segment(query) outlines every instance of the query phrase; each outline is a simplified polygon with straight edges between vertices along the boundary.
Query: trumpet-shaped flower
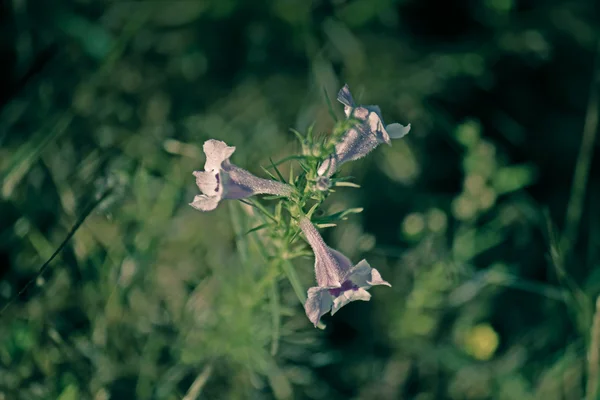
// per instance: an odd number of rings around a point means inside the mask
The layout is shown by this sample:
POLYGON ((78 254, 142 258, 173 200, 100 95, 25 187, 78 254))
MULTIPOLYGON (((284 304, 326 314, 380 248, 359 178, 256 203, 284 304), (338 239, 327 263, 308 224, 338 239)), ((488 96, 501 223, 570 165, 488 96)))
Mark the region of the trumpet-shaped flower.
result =
POLYGON ((236 149, 221 141, 211 139, 204 143, 203 148, 206 158, 204 171, 194 171, 193 174, 196 178, 196 183, 203 194, 195 196, 191 206, 202 211, 210 211, 216 208, 222 199, 240 199, 249 197, 256 194, 269 194, 283 196, 289 196, 294 189, 289 185, 272 180, 263 179, 255 176, 247 171, 230 163, 229 159, 236 149))
POLYGON ((299 225, 303 232, 315 255, 315 273, 318 286, 308 289, 308 298, 305 304, 305 310, 309 319, 316 327, 321 317, 330 310, 332 315, 348 303, 357 300, 369 301, 371 296, 367 291, 371 286, 378 285, 391 286, 388 282, 384 281, 378 271, 370 266, 365 259, 355 265, 343 254, 327 246, 317 230, 307 217, 300 219, 299 225))
POLYGON ((358 120, 358 124, 347 131, 342 138, 340 142, 335 145, 335 153, 331 155, 319 166, 318 175, 329 177, 334 174, 341 164, 361 158, 377 147, 379 144, 384 143, 391 145, 391 139, 403 138, 410 130, 410 125, 404 126, 398 123, 393 123, 388 125, 384 125, 379 106, 374 105, 366 106, 356 106, 348 85, 346 85, 339 91, 337 100, 343 104, 346 117, 358 120))

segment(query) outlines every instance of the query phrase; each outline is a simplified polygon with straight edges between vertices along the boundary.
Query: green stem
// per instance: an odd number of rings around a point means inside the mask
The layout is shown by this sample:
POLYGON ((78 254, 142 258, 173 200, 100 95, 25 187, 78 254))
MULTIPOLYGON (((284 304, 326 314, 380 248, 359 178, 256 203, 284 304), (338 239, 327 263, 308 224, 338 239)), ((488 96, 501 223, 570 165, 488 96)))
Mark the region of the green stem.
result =
POLYGON ((593 68, 591 85, 585 120, 582 140, 575 168, 571 193, 566 212, 564 233, 561 242, 561 247, 568 251, 575 243, 577 239, 579 227, 583 212, 586 188, 594 150, 594 145, 598 129, 599 116, 600 76, 600 72, 598 67, 600 56, 600 40, 598 40, 593 68))

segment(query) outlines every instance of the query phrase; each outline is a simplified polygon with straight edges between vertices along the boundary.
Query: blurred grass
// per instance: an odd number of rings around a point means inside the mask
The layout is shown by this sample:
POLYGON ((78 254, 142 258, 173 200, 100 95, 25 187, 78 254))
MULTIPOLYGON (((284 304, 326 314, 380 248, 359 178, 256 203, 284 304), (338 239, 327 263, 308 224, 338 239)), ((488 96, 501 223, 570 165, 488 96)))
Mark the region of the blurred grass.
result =
POLYGON ((42 5, 26 1, 2 4, 0 51, 7 61, 0 71, 3 86, 13 95, 0 112, 0 306, 7 307, 0 317, 0 399, 386 399, 590 399, 598 397, 598 312, 593 301, 600 292, 597 221, 593 199, 598 195, 597 153, 597 20, 593 1, 491 1, 463 3, 403 0, 246 2, 230 0, 160 2, 60 1, 42 5), (313 278, 311 257, 277 263, 273 254, 285 249, 262 230, 246 233, 265 222, 246 205, 233 202, 205 215, 186 206, 197 192, 191 172, 203 166, 202 141, 213 137, 237 146, 235 163, 265 177, 273 162, 301 151, 290 128, 303 132, 313 123, 316 135, 330 130, 341 105, 326 103, 346 81, 361 104, 380 104, 385 122, 412 123, 409 137, 343 168, 362 189, 338 187, 317 219, 348 209, 364 209, 325 233, 327 242, 356 261, 366 257, 394 287, 374 292, 371 302, 351 305, 325 321, 326 330, 312 328, 300 305, 313 278), (58 48, 51 65, 29 73, 37 52, 58 48), (89 209, 87 205, 110 188, 111 193, 89 209), (31 75, 22 89, 16 83, 31 75))

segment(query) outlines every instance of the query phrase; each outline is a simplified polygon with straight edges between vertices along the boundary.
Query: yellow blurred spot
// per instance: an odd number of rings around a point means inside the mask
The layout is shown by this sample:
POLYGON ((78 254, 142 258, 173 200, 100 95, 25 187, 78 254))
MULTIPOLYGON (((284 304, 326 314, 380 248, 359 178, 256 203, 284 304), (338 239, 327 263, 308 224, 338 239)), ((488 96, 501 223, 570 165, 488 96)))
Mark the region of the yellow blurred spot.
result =
POLYGON ((447 225, 447 218, 446 214, 442 210, 436 208, 430 209, 427 214, 427 225, 430 231, 438 233, 446 231, 447 225))
POLYGON ((425 221, 421 213, 412 213, 407 215, 403 222, 402 228, 404 233, 408 236, 415 236, 420 234, 424 230, 425 226, 425 221))
POLYGON ((366 252, 371 250, 375 247, 376 241, 376 239, 374 235, 368 234, 364 234, 359 237, 358 242, 358 249, 363 252, 366 252))
POLYGON ((453 200, 452 205, 452 211, 455 217, 460 220, 467 220, 475 216, 477 210, 477 206, 473 200, 468 196, 461 195, 453 200))
POLYGON ((484 188, 485 184, 485 179, 481 175, 477 174, 470 174, 465 178, 464 182, 464 186, 467 191, 472 194, 477 194, 484 188))
POLYGON ((478 198, 479 202, 480 209, 485 210, 489 209, 490 208, 495 204, 496 198, 496 194, 494 190, 489 188, 484 188, 486 189, 482 190, 478 198))
POLYGON ((465 335, 464 346, 467 353, 479 360, 488 360, 493 356, 499 344, 499 336, 489 324, 485 323, 483 324, 479 324, 475 326, 465 335))

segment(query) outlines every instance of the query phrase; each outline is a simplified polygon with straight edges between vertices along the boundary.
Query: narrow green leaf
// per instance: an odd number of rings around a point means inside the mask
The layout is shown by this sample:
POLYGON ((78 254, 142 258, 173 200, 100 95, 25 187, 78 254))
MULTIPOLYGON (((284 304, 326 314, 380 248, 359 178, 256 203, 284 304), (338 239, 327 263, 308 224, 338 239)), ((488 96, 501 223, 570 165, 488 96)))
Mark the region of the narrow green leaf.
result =
POLYGON ((273 162, 271 159, 271 164, 273 165, 266 167, 269 168, 274 168, 272 167, 278 166, 288 161, 295 160, 301 160, 309 158, 307 156, 299 155, 293 155, 291 156, 287 156, 276 162, 273 162))
POLYGON ((295 135, 301 143, 301 144, 305 144, 305 139, 303 135, 298 131, 292 128, 290 128, 290 131, 295 134, 295 135))
POLYGON ((247 235, 253 232, 255 232, 263 229, 270 225, 269 223, 264 223, 249 230, 244 234, 247 235))
POLYGON ((280 202, 275 206, 275 218, 279 223, 281 220, 282 214, 283 204, 284 203, 280 202))
POLYGON ((208 364, 196 378, 193 382, 185 396, 181 400, 194 400, 199 398, 203 389, 211 375, 213 370, 212 364, 208 364))
POLYGON ((306 173, 308 173, 312 170, 311 169, 309 166, 302 162, 299 163, 301 167, 304 171, 306 173))
POLYGON ((323 88, 324 96, 328 109, 328 111, 333 120, 337 123, 338 119, 337 115, 336 115, 332 104, 327 92, 326 88, 325 87, 323 88))
POLYGON ((313 135, 314 123, 308 127, 307 134, 307 142, 311 147, 313 143, 313 135))
POLYGON ((299 279, 295 270, 295 268, 291 262, 285 259, 282 264, 282 268, 292 287, 299 301, 303 304, 305 303, 306 299, 305 289, 299 279))
POLYGON ((261 169, 271 177, 272 179, 277 180, 277 177, 274 175, 264 167, 262 166, 261 165, 261 169))
POLYGON ((315 218, 315 223, 320 224, 326 224, 331 222, 345 219, 348 215, 361 213, 364 209, 359 207, 360 208, 352 208, 335 213, 327 216, 315 218))
POLYGON ((270 196, 263 196, 262 199, 267 200, 277 200, 282 198, 282 196, 272 195, 268 195, 270 196))
POLYGON ((288 260, 292 260, 299 257, 306 256, 312 256, 313 254, 312 252, 304 249, 300 251, 294 251, 289 253, 287 257, 288 260))
POLYGON ((242 233, 245 231, 245 219, 241 209, 238 205, 233 202, 228 202, 230 214, 233 230, 235 234, 236 246, 238 250, 240 259, 244 265, 249 258, 249 248, 246 236, 242 233))
POLYGON ((293 243, 296 239, 300 233, 300 230, 296 230, 294 234, 292 236, 289 241, 289 243, 293 243))
MULTIPOLYGON (((551 263, 555 269, 559 281, 567 287, 572 301, 568 303, 573 309, 574 314, 578 316, 586 316, 591 315, 591 304, 590 300, 585 292, 567 271, 565 267, 566 254, 560 243, 558 231, 552 221, 548 210, 545 210, 546 223, 550 254, 551 263)), ((583 332, 586 328, 580 327, 583 332)))
MULTIPOLYGON (((282 268, 292 287, 296 295, 303 307, 306 300, 305 290, 298 277, 296 273, 295 268, 292 263, 288 260, 284 260, 282 264, 282 268)), ((316 328, 325 329, 326 325, 320 321, 316 328)))
POLYGON ((281 319, 281 315, 279 294, 277 284, 275 280, 273 280, 270 289, 270 297, 273 327, 272 331, 271 350, 271 355, 275 356, 278 350, 280 337, 281 319))
POLYGON ((269 156, 269 160, 271 164, 271 167, 274 168, 275 171, 281 182, 287 183, 285 180, 285 179, 278 169, 276 165, 275 165, 273 161, 269 156))
POLYGON ((337 225, 338 224, 330 223, 326 223, 324 224, 317 224, 315 225, 319 228, 323 228, 336 227, 337 225))
POLYGON ((3 197, 9 197, 17 185, 30 169, 33 164, 38 160, 48 144, 57 139, 65 133, 69 127, 73 119, 73 114, 70 112, 66 112, 55 121, 53 127, 49 130, 41 130, 35 133, 31 139, 17 150, 13 154, 3 175, 0 179, 2 183, 1 193, 3 197))
POLYGON ((316 209, 320 204, 321 203, 315 203, 309 210, 306 214, 306 217, 310 219, 312 216, 312 215, 316 209))
POLYGON ((10 305, 26 292, 33 283, 37 281, 38 278, 42 277, 45 272, 49 267, 51 263, 62 250, 88 217, 96 208, 104 200, 111 194, 112 189, 107 189, 86 207, 79 218, 74 224, 72 228, 58 247, 40 268, 33 278, 32 278, 22 287, 18 293, 9 300, 5 304, 0 311, 0 316, 7 310, 10 305))
POLYGON ((79 389, 76 385, 72 384, 70 384, 65 388, 59 396, 57 400, 76 400, 80 398, 80 394, 79 389))
POLYGON ((264 206, 257 201, 256 200, 252 200, 248 201, 249 200, 240 199, 240 202, 251 206, 255 208, 260 211, 264 215, 270 219, 275 222, 277 222, 275 218, 268 211, 264 206))
POLYGON ((360 185, 350 182, 345 182, 341 181, 343 182, 335 182, 334 186, 339 187, 345 187, 360 188, 360 185))

